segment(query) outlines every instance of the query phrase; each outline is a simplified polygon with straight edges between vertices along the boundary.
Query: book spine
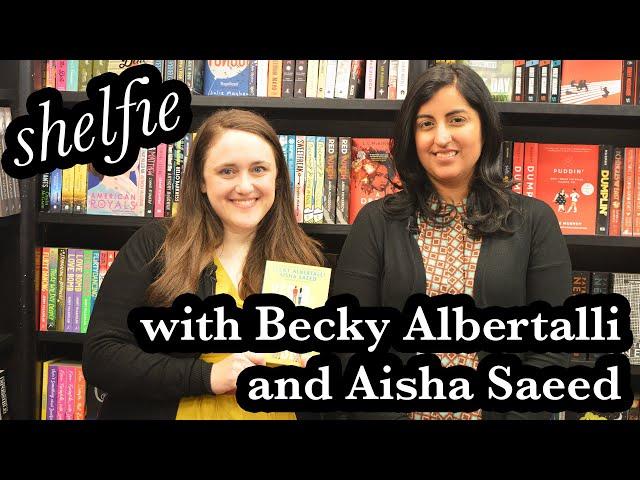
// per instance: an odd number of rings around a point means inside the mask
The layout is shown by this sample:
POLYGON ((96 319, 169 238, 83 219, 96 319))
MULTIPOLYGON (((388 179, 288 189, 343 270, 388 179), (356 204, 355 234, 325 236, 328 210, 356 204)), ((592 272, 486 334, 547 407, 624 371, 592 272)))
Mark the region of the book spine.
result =
POLYGON ((398 69, 398 60, 390 60, 389 63, 388 93, 388 99, 393 100, 397 98, 398 69))
POLYGON ((258 60, 257 71, 256 89, 258 97, 267 97, 268 83, 268 60, 258 60))
POLYGON ((87 211, 87 192, 88 168, 87 164, 78 164, 73 167, 74 171, 73 200, 73 213, 80 214, 85 214, 87 211))
POLYGON ((66 85, 67 91, 78 91, 79 60, 67 60, 67 66, 66 85))
POLYGON ((78 91, 82 92, 86 91, 87 84, 93 76, 93 62, 90 60, 79 60, 78 87, 78 91))
POLYGON ((596 219, 596 235, 603 235, 605 236, 609 234, 610 202, 610 193, 611 165, 612 147, 608 145, 599 145, 598 193, 598 207, 596 219))
POLYGON ((138 163, 139 161, 138 169, 136 173, 137 189, 136 205, 135 210, 136 216, 141 217, 145 217, 146 195, 147 171, 147 166, 148 148, 140 148, 139 150, 138 163))
POLYGON ((524 157, 524 142, 514 142, 513 157, 513 177, 514 183, 512 187, 513 191, 519 194, 523 194, 523 179, 524 157))
POLYGON ((282 98, 290 98, 294 96, 295 78, 295 60, 284 60, 283 63, 282 86, 282 98))
POLYGON ((66 366, 67 377, 66 392, 66 397, 65 420, 73 420, 75 409, 75 395, 76 373, 76 366, 66 366))
POLYGON ((81 366, 77 366, 75 369, 75 394, 74 409, 73 420, 85 420, 86 390, 86 383, 85 379, 83 375, 81 366))
POLYGON ((503 141, 502 144, 502 170, 504 182, 507 183, 511 181, 513 176, 513 149, 514 141, 503 141))
POLYGON ((292 198, 295 198, 295 178, 296 146, 295 135, 287 135, 287 152, 286 156, 290 185, 290 189, 292 194, 292 198))
POLYGON ((524 91, 525 69, 525 60, 514 60, 514 77, 513 86, 514 90, 513 95, 513 102, 524 102, 524 91))
POLYGON ((282 60, 269 60, 268 69, 268 97, 282 97, 282 60))
POLYGON ((538 156, 538 143, 530 142, 525 143, 524 174, 524 195, 534 198, 536 197, 537 170, 538 156))
POLYGON ((560 99, 561 79, 561 70, 562 60, 551 60, 551 74, 550 97, 550 103, 559 103, 560 99))
POLYGON ((100 250, 92 250, 91 275, 91 292, 90 315, 92 312, 93 308, 98 293, 100 281, 100 257, 101 253, 100 250))
POLYGON ((57 395, 58 383, 58 366, 53 364, 48 364, 48 377, 47 400, 47 407, 46 420, 57 420, 57 401, 58 393, 57 395))
MULTIPOLYGON (((194 78, 194 60, 185 60, 184 67, 184 82, 187 86, 191 92, 193 92, 194 78)), ((156 60, 153 64, 155 65, 156 60)))
POLYGON ((297 222, 301 224, 304 220, 305 186, 305 178, 306 174, 305 169, 305 161, 306 151, 305 144, 306 140, 305 136, 296 136, 295 174, 294 182, 295 186, 294 204, 294 208, 297 222))
POLYGON ((155 184, 155 175, 156 171, 155 167, 156 163, 157 148, 155 147, 147 149, 147 168, 145 198, 145 217, 154 217, 154 206, 155 184))
POLYGON ((63 331, 68 332, 73 332, 74 299, 75 277, 76 249, 68 249, 67 258, 66 283, 65 306, 64 324, 63 331))
POLYGON ((248 96, 257 97, 257 80, 258 60, 251 60, 249 68, 248 92, 248 96))
POLYGON ((306 97, 307 72, 308 62, 307 60, 296 60, 296 67, 294 79, 294 97, 306 97))
POLYGON ((75 265, 73 294, 73 312, 71 326, 71 332, 80 333, 81 329, 82 294, 84 259, 84 251, 81 249, 77 249, 76 254, 75 265))
POLYGON ((165 187, 164 208, 163 217, 171 217, 171 209, 173 189, 173 183, 175 160, 174 156, 175 154, 175 145, 175 143, 167 144, 167 159, 166 164, 165 187))
POLYGON ((316 98, 325 98, 326 82, 327 71, 328 61, 326 60, 319 60, 318 77, 318 81, 316 98))
POLYGON ((634 189, 635 179, 634 177, 636 166, 635 148, 631 147, 625 147, 624 170, 624 176, 623 197, 622 208, 621 231, 621 236, 633 236, 633 206, 635 201, 634 196, 634 189))
POLYGON ((48 302, 49 286, 49 271, 50 247, 42 247, 41 274, 40 303, 40 312, 39 331, 47 331, 48 302))
POLYGON ((165 81, 170 80, 175 80, 176 78, 176 60, 165 60, 165 64, 164 79, 165 81))
POLYGON ((58 420, 65 420, 66 408, 67 384, 68 376, 67 371, 67 367, 59 364, 58 369, 57 396, 56 416, 55 419, 58 420))
POLYGON ((336 197, 336 224, 349 224, 349 187, 351 168, 351 137, 339 137, 338 144, 338 171, 336 197))
POLYGON ((335 86, 338 60, 327 60, 327 71, 325 85, 325 98, 334 98, 335 94, 335 86))
POLYGON ((58 282, 58 271, 59 249, 55 247, 50 247, 49 250, 50 254, 49 261, 49 283, 48 292, 49 290, 47 313, 47 325, 46 330, 51 331, 55 330, 57 314, 58 282))
POLYGON ((75 168, 67 168, 62 171, 62 206, 61 213, 73 213, 73 196, 75 176, 75 168))
POLYGON ((635 178, 634 191, 634 198, 633 221, 633 236, 640 237, 640 148, 636 148, 635 154, 636 158, 635 178))
POLYGON ((351 70, 351 60, 338 60, 337 66, 335 86, 334 87, 334 98, 338 98, 347 99, 348 97, 349 78, 351 70))
POLYGON ((376 99, 388 99, 388 86, 389 64, 389 60, 377 60, 376 90, 376 99))
POLYGON ((621 214, 623 179, 624 155, 624 147, 614 147, 612 183, 611 192, 610 222, 609 227, 609 236, 620 236, 621 230, 621 214))
POLYGON ((67 61, 65 60, 56 60, 56 89, 60 91, 67 91, 66 82, 67 61))
POLYGON ((67 257, 68 252, 66 248, 59 248, 58 265, 58 274, 57 297, 56 311, 55 330, 58 331, 64 331, 66 296, 67 257))
POLYGON ((550 84, 551 64, 551 60, 540 60, 539 68, 538 89, 538 95, 536 101, 541 102, 548 103, 550 99, 550 84))
POLYGON ((180 192, 183 167, 184 142, 184 138, 175 143, 174 152, 175 167, 174 168, 174 177, 172 190, 173 194, 171 210, 172 216, 176 216, 180 200, 180 192))
POLYGON ((86 249, 82 251, 83 253, 82 273, 81 282, 81 311, 79 333, 86 333, 90 318, 91 310, 91 289, 92 273, 93 251, 94 250, 86 249))
POLYGON ((160 144, 156 149, 156 157, 154 185, 154 190, 155 194, 154 201, 154 218, 160 218, 164 217, 165 193, 165 187, 167 163, 167 144, 160 144))
POLYGON ((365 85, 365 92, 364 99, 375 99, 376 89, 376 76, 377 64, 376 60, 366 60, 365 85))
POLYGON ((50 180, 51 173, 43 173, 40 177, 40 212, 48 212, 51 207, 50 198, 49 196, 50 180))
POLYGON ((314 206, 314 210, 313 223, 319 224, 323 223, 323 208, 324 188, 325 166, 326 144, 326 137, 322 136, 316 137, 316 154, 315 158, 316 162, 315 171, 315 177, 314 198, 313 202, 314 206))
POLYGON ((323 211, 324 223, 329 224, 336 224, 336 201, 337 177, 337 137, 326 137, 326 163, 324 172, 325 174, 324 193, 323 204, 323 211))
POLYGON ((351 60, 351 67, 349 79, 348 96, 349 99, 362 98, 363 96, 365 65, 365 60, 351 60))
POLYGON ((99 277, 98 292, 102 283, 107 272, 108 251, 104 250, 101 250, 100 253, 99 273, 99 277))
POLYGON ((635 93, 636 60, 624 60, 623 63, 622 86, 622 90, 621 103, 624 105, 634 105, 635 93))
POLYGON ((539 60, 527 60, 525 64, 525 102, 535 102, 538 97, 538 80, 539 60))
POLYGON ((316 170, 316 163, 315 159, 316 153, 316 136, 306 136, 305 176, 304 204, 303 219, 303 223, 313 223, 314 215, 314 203, 313 201, 315 184, 316 170))
POLYGON ((319 65, 319 60, 308 60, 307 69, 306 98, 316 98, 317 96, 318 79, 319 65))
POLYGON ((611 293, 611 274, 607 272, 591 272, 591 288, 589 293, 594 294, 606 294, 611 293))
POLYGON ((50 193, 49 197, 50 201, 50 213, 60 213, 62 209, 62 203, 61 199, 62 195, 62 170, 56 169, 51 172, 50 177, 50 193))
POLYGON ((404 100, 408 91, 410 63, 409 60, 399 60, 398 69, 397 94, 397 100, 404 100))

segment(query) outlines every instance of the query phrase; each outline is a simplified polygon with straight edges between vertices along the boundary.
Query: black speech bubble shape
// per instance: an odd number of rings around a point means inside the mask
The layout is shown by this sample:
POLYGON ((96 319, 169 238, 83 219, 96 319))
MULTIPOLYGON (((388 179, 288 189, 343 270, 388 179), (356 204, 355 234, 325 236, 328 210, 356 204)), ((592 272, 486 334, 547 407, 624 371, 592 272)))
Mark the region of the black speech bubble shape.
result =
POLYGON ((127 171, 136 163, 140 147, 150 148, 162 143, 175 143, 187 134, 192 123, 191 94, 188 87, 182 82, 175 80, 162 81, 160 72, 154 66, 143 64, 125 70, 120 74, 106 73, 90 80, 87 86, 88 100, 78 103, 72 109, 64 108, 60 92, 52 88, 45 88, 31 94, 27 100, 27 115, 16 118, 7 128, 5 135, 6 149, 2 156, 2 167, 12 177, 22 179, 41 173, 48 173, 57 168, 64 169, 79 164, 92 163, 96 171, 106 176, 117 176, 127 171))

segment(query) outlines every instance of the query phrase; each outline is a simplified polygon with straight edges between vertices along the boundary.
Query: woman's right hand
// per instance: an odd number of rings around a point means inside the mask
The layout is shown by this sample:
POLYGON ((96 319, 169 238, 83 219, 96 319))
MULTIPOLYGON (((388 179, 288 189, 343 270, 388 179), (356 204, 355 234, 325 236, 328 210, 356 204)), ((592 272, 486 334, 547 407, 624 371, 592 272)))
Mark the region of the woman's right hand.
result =
POLYGON ((234 353, 219 362, 212 365, 210 381, 212 390, 215 394, 235 393, 238 375, 246 368, 256 365, 265 365, 266 362, 263 354, 247 352, 241 353, 234 353))

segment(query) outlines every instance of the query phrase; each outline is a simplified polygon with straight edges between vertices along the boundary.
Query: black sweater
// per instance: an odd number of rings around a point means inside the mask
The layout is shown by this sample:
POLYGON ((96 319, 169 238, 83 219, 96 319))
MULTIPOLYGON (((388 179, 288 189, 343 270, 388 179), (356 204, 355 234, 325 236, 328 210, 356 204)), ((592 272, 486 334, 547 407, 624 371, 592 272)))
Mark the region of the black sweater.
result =
MULTIPOLYGON (((561 305, 570 294, 571 280, 571 263, 566 244, 553 210, 542 201, 525 196, 512 194, 512 202, 522 213, 519 229, 513 235, 492 235, 483 238, 475 276, 473 297, 478 307, 500 306, 505 307, 524 305, 540 299, 554 305, 561 305)), ((383 199, 366 204, 360 212, 343 247, 333 281, 332 295, 350 293, 356 296, 362 306, 387 306, 402 310, 407 297, 415 293, 425 293, 425 269, 417 243, 409 228, 409 219, 396 220, 387 218, 382 211, 383 199)), ((553 365, 568 366, 568 354, 526 352, 519 355, 523 363, 538 367, 553 365)), ((483 419, 509 418, 548 418, 548 414, 483 412, 483 419)), ((401 418, 402 414, 363 414, 347 415, 356 418, 401 418)), ((487 352, 478 352, 479 360, 486 356, 487 352)))
MULTIPOLYGON (((127 317, 130 310, 136 307, 145 306, 145 295, 148 287, 160 273, 160 264, 152 261, 166 237, 166 221, 156 221, 138 230, 121 249, 103 281, 95 303, 87 333, 83 356, 83 372, 87 382, 107 392, 99 417, 103 419, 175 419, 180 398, 204 394, 212 394, 210 383, 211 364, 199 359, 200 353, 153 354, 142 352, 127 325, 127 317)), ((215 292, 215 265, 211 264, 202 274, 197 294, 203 299, 215 292)))

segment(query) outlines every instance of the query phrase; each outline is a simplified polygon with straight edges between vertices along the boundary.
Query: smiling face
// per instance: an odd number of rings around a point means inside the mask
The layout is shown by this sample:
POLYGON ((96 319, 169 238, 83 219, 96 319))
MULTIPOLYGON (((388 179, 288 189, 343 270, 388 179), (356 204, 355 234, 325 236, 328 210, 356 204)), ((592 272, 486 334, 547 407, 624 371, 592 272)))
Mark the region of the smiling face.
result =
POLYGON ((420 162, 437 190, 466 188, 469 184, 476 164, 482 151, 482 134, 480 117, 453 85, 449 85, 438 90, 429 101, 423 104, 417 112, 415 127, 415 141, 417 154, 420 162))
POLYGON ((221 220, 225 230, 237 233, 253 233, 262 219, 273 205, 275 196, 277 169, 274 153, 269 143, 257 135, 239 130, 226 130, 210 147, 206 157, 203 169, 203 183, 200 190, 206 194, 213 209, 221 220))

